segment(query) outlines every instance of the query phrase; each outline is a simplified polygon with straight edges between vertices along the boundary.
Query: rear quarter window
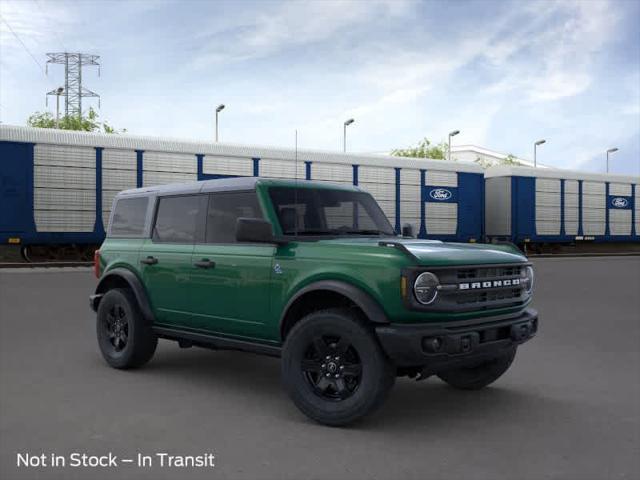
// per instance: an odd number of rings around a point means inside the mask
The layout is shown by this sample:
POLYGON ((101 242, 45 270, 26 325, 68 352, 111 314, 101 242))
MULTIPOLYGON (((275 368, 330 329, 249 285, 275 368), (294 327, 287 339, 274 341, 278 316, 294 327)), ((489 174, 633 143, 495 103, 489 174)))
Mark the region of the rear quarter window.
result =
POLYGON ((148 197, 138 197, 134 198, 124 198, 117 200, 111 221, 109 236, 126 237, 139 237, 144 234, 144 230, 147 211, 149 201, 148 197))

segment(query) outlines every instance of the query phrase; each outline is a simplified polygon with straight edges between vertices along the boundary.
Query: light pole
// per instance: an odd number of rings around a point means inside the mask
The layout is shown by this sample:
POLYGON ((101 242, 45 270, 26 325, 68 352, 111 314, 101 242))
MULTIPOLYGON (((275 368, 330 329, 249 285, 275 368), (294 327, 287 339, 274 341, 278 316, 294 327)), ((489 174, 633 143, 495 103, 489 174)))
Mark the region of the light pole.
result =
POLYGON ((458 135, 460 132, 459 130, 454 130, 448 134, 448 161, 452 160, 451 159, 451 138, 454 136, 458 135))
POLYGON ((215 142, 218 142, 218 117, 220 112, 225 108, 225 104, 219 104, 215 111, 215 142))
POLYGON ((59 127, 59 99, 60 95, 64 92, 64 88, 59 86, 56 90, 56 129, 60 128, 59 127))
POLYGON ((351 119, 346 120, 343 125, 343 152, 346 152, 346 127, 354 123, 354 119, 353 118, 349 118, 351 119))
POLYGON ((342 151, 345 152, 347 151, 347 127, 356 121, 352 118, 349 118, 351 119, 345 121, 343 126, 342 127, 342 151))
POLYGON ((611 148, 606 151, 606 173, 609 173, 609 157, 610 153, 613 153, 619 150, 618 149, 617 147, 613 147, 615 148, 611 148))
POLYGON ((537 166, 537 146, 544 144, 547 141, 544 139, 543 139, 536 141, 534 144, 534 168, 538 167, 537 166))

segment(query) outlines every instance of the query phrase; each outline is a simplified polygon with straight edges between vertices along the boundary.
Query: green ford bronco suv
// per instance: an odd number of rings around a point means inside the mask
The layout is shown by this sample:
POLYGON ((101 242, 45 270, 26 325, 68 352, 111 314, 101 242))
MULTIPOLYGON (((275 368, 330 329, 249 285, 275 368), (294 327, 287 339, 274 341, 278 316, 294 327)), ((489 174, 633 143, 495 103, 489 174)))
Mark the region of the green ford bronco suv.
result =
POLYGON ((537 332, 537 313, 530 308, 534 272, 524 256, 512 246, 444 243, 398 236, 372 196, 356 187, 302 181, 253 178, 236 178, 127 190, 116 196, 106 239, 96 254, 95 267, 99 282, 89 304, 97 314, 97 340, 107 364, 119 369, 141 366, 152 358, 159 338, 177 341, 179 345, 241 350, 282 357, 282 375, 285 388, 297 407, 312 419, 328 425, 344 425, 361 418, 381 405, 398 375, 421 379, 434 375, 456 388, 479 389, 495 381, 511 366, 518 345, 530 339, 537 332))

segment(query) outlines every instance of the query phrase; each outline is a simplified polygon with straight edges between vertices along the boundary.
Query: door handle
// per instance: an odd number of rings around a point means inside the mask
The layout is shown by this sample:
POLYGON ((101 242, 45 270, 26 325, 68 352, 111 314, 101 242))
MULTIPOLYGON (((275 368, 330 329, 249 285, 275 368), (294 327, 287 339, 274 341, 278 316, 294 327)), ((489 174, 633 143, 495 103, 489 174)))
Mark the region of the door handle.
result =
POLYGON ((152 256, 148 256, 144 259, 140 260, 140 263, 148 265, 153 265, 158 263, 158 259, 152 256))
POLYGON ((211 261, 210 260, 205 258, 200 261, 198 261, 194 262, 194 266, 198 268, 202 268, 206 269, 215 267, 215 262, 211 261))

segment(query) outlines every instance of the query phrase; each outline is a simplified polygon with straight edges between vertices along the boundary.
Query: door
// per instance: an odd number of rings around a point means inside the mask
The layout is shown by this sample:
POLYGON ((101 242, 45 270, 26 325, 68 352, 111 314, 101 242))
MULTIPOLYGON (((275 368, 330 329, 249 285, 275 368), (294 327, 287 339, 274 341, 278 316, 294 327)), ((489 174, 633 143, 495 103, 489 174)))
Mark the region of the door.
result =
POLYGON ((192 304, 189 289, 190 278, 192 271, 191 259, 196 238, 203 233, 200 226, 204 217, 207 197, 203 195, 162 196, 158 200, 151 238, 146 240, 140 255, 142 275, 157 323, 175 326, 188 326, 190 322, 192 304))
POLYGON ((0 142, 0 237, 21 237, 26 233, 32 233, 35 229, 33 222, 32 201, 30 194, 32 195, 33 169, 33 145, 27 144, 0 142))
POLYGON ((240 336, 268 338, 263 325, 268 321, 270 305, 270 286, 275 245, 265 244, 249 244, 235 242, 236 220, 241 217, 254 218, 263 218, 255 191, 249 192, 223 192, 210 194, 206 218, 205 243, 195 245, 192 258, 193 270, 191 283, 192 287, 193 311, 192 327, 212 332, 240 336))

